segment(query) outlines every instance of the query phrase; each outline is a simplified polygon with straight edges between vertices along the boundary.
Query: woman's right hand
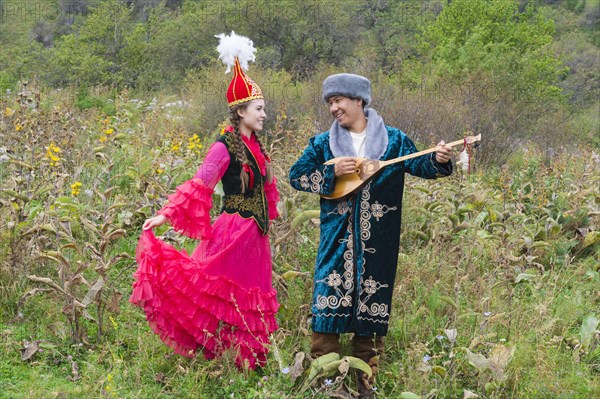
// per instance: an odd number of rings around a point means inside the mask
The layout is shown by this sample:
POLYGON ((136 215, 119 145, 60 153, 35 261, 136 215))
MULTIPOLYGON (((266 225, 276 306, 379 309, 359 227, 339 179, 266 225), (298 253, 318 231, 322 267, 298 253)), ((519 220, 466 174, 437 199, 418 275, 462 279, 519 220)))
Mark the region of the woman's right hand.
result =
POLYGON ((143 230, 149 230, 159 226, 163 224, 167 221, 166 217, 162 215, 158 215, 148 219, 144 222, 143 226, 143 230))

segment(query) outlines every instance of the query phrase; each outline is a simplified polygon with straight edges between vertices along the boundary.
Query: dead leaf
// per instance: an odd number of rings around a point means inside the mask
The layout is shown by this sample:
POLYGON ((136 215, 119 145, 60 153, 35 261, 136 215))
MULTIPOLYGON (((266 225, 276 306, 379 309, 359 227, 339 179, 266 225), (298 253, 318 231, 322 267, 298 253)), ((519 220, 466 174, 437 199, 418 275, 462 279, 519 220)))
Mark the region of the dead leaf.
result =
POLYGON ((297 353, 296 353, 293 366, 291 367, 290 374, 292 381, 295 381, 303 372, 304 371, 303 362, 305 358, 305 353, 303 352, 299 352, 297 353))
POLYGON ((490 369, 495 380, 500 381, 504 381, 506 377, 505 371, 508 365, 514 354, 516 348, 515 346, 509 347, 499 344, 498 344, 493 347, 488 360, 490 369))
POLYGON ((70 297, 71 295, 67 293, 64 289, 57 285, 53 280, 49 278, 39 277, 35 275, 28 275, 27 278, 33 281, 42 283, 46 284, 50 286, 57 291, 60 292, 65 295, 70 297))
POLYGON ((467 349, 467 356, 470 364, 477 368, 479 371, 481 373, 490 368, 490 363, 488 359, 483 355, 479 354, 476 354, 467 349))
POLYGON ((353 396, 345 385, 346 384, 340 384, 335 390, 328 392, 328 396, 339 399, 354 399, 354 396, 353 396))
POLYGON ((120 312, 120 301, 123 295, 122 293, 118 291, 114 291, 111 296, 108 306, 108 310, 113 313, 115 314, 119 314, 120 312))
POLYGON ((90 289, 81 302, 84 307, 86 307, 95 300, 97 296, 102 289, 105 285, 104 280, 101 276, 98 279, 90 289))
POLYGON ((348 360, 346 359, 342 359, 342 363, 340 364, 338 368, 339 372, 343 374, 344 375, 347 373, 350 367, 350 364, 348 360))
POLYGON ((480 397, 476 394, 470 391, 465 389, 463 399, 473 399, 478 398, 480 397))
POLYGON ((25 348, 21 349, 21 353, 22 361, 26 361, 32 358, 33 355, 39 351, 39 345, 41 341, 37 340, 32 342, 24 341, 23 345, 24 347, 25 348))
POLYGON ((457 329, 445 329, 444 331, 448 339, 451 343, 455 343, 457 338, 457 329))

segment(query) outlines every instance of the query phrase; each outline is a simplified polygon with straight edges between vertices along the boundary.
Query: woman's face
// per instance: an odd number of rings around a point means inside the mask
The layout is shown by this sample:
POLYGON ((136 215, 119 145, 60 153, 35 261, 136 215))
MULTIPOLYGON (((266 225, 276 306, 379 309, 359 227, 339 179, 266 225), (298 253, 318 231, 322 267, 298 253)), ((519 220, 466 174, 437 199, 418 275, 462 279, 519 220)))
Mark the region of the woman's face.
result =
POLYGON ((238 113, 240 117, 240 129, 244 132, 249 133, 253 131, 258 132, 262 131, 263 127, 263 123, 267 117, 265 111, 265 103, 263 99, 257 99, 249 102, 248 106, 244 109, 238 110, 238 113))

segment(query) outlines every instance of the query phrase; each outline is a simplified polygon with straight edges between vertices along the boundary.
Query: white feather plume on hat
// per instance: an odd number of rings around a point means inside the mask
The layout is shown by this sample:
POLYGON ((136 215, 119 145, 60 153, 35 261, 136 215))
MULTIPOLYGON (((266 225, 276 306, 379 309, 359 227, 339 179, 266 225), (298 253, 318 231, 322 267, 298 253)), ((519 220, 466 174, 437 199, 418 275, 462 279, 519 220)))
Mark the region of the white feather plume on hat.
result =
POLYGON ((248 71, 248 63, 255 60, 255 54, 256 50, 253 45, 253 41, 246 37, 237 35, 233 30, 229 36, 223 33, 215 36, 220 39, 217 49, 219 53, 219 59, 221 59, 227 67, 226 73, 229 73, 235 62, 235 58, 237 57, 241 67, 244 71, 248 71))

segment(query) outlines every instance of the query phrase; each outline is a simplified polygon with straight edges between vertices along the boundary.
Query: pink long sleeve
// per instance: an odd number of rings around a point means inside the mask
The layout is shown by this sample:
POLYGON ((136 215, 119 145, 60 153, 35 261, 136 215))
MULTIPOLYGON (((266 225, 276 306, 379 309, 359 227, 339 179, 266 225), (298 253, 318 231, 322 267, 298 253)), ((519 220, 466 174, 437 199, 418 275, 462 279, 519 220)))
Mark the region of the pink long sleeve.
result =
POLYGON ((199 178, 203 180, 205 185, 210 188, 213 189, 218 182, 224 175, 230 163, 230 157, 226 146, 220 142, 215 142, 209 149, 204 161, 194 176, 194 178, 199 178))
POLYGON ((210 148, 203 163, 194 177, 176 188, 176 192, 168 197, 168 203, 158 213, 168 218, 170 223, 176 231, 189 237, 199 239, 206 239, 212 236, 210 213, 212 206, 212 195, 214 187, 224 174, 230 162, 229 154, 224 144, 216 142, 210 148))
POLYGON ((277 181, 275 175, 271 183, 267 182, 265 184, 265 193, 268 205, 269 219, 272 220, 278 217, 279 215, 277 208, 277 204, 280 199, 279 192, 276 185, 277 181))

